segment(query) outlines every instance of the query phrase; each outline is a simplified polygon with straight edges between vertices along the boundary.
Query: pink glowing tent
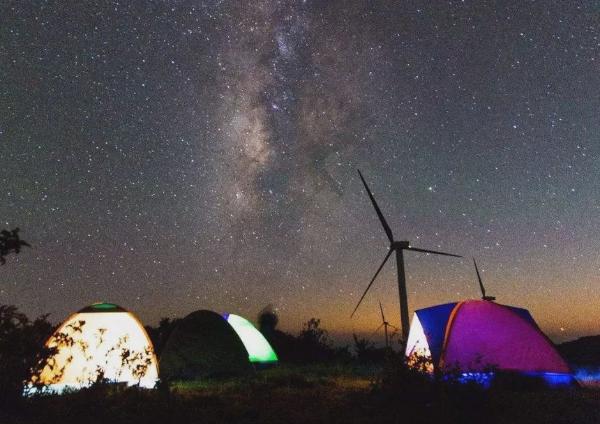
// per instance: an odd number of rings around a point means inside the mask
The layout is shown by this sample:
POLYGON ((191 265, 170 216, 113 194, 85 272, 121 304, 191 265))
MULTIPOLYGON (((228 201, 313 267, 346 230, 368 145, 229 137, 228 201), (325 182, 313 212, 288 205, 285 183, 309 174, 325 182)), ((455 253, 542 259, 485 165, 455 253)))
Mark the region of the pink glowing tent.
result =
POLYGON ((427 359, 429 372, 435 369, 442 371, 480 372, 491 369, 502 371, 537 374, 548 374, 570 376, 571 371, 568 365, 559 354, 552 343, 541 331, 527 310, 481 300, 470 300, 461 302, 440 305, 415 311, 407 343, 406 355, 410 357, 419 356, 427 359))

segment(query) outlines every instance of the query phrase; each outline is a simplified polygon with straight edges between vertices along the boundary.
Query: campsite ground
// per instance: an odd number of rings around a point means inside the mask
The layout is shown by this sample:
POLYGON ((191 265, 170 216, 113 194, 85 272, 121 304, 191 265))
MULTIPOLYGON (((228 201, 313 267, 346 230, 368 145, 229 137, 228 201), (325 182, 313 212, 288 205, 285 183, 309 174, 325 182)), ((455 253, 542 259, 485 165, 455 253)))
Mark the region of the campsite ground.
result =
POLYGON ((381 370, 364 367, 330 366, 311 367, 282 367, 263 371, 241 378, 229 378, 200 382, 175 383, 170 387, 152 391, 99 387, 61 396, 49 396, 34 398, 0 411, 0 422, 5 423, 156 423, 183 423, 192 422, 215 423, 313 423, 371 423, 375 422, 394 423, 464 422, 509 423, 600 423, 600 389, 584 389, 553 391, 543 390, 495 390, 483 391, 472 388, 442 388, 424 384, 417 379, 385 380, 381 370))

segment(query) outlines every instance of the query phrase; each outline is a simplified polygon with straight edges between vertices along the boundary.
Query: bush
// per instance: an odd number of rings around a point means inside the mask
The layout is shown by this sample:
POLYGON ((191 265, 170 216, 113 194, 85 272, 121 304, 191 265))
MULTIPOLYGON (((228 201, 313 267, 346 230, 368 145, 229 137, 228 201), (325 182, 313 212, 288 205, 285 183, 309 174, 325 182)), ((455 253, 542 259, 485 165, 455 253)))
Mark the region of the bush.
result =
POLYGON ((411 415, 407 419, 412 419, 422 422, 426 422, 442 420, 446 422, 477 422, 489 406, 491 393, 481 384, 473 380, 465 380, 460 373, 454 372, 442 373, 429 372, 429 359, 420 357, 406 358, 398 358, 388 361, 374 387, 374 392, 389 407, 394 409, 396 413, 405 415, 409 410, 411 415))
POLYGON ((24 383, 31 377, 32 373, 40 372, 47 362, 45 360, 52 352, 44 348, 44 344, 53 331, 53 326, 47 320, 48 315, 41 316, 31 322, 25 314, 19 312, 16 306, 0 305, 0 403, 8 404, 22 397, 24 383))

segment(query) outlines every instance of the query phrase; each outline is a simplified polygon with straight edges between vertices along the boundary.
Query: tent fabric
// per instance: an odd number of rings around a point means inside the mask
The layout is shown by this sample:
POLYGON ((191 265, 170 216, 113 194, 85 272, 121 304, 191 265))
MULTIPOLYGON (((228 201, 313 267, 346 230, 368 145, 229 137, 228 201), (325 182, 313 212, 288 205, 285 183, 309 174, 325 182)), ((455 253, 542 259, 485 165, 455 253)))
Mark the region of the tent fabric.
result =
POLYGON ((443 366, 478 371, 490 366, 504 370, 532 372, 570 373, 569 367, 541 331, 509 307, 485 301, 468 301, 459 303, 455 309, 454 319, 449 324, 442 356, 443 366))
POLYGON ((128 312, 124 308, 112 303, 107 303, 96 303, 88 306, 78 311, 79 313, 90 312, 95 312, 99 313, 104 312, 128 312))
POLYGON ((261 332, 257 330, 251 322, 238 315, 226 313, 222 315, 225 319, 232 327, 242 342, 248 354, 249 361, 254 364, 270 364, 278 362, 278 358, 271 346, 261 332))
POLYGON ((537 324, 530 313, 527 309, 512 306, 508 306, 504 305, 512 310, 522 318, 534 325, 537 329, 538 328, 537 324))
POLYGON ((220 314, 206 310, 202 310, 191 313, 181 320, 170 336, 161 354, 160 363, 162 377, 168 380, 189 380, 211 376, 243 373, 251 368, 247 352, 242 342, 234 330, 220 314))
POLYGON ((433 356, 427 341, 427 336, 425 335, 425 331, 420 321, 419 316, 415 314, 412 321, 407 343, 406 355, 408 365, 414 368, 431 373, 434 371, 432 356, 433 356))
POLYGON ((412 345, 408 344, 406 354, 410 355, 415 343, 426 344, 431 352, 431 360, 435 368, 444 371, 459 370, 465 372, 476 372, 492 368, 505 371, 559 373, 568 374, 570 370, 567 364, 558 353, 552 343, 541 331, 527 310, 498 304, 493 302, 480 300, 471 300, 457 303, 441 305, 415 311, 422 330, 415 327, 415 332, 421 332, 426 339, 417 341, 413 338, 412 345))
POLYGON ((423 331, 427 339, 427 344, 432 357, 432 363, 438 363, 441 355, 445 332, 445 325, 448 321, 450 315, 457 304, 456 302, 452 303, 444 304, 416 311, 415 316, 417 316, 423 328, 423 331))
POLYGON ((85 308, 67 318, 46 342, 46 347, 56 349, 56 353, 51 356, 49 363, 38 376, 34 376, 29 387, 33 392, 38 391, 62 392, 66 389, 78 389, 91 385, 101 377, 106 380, 149 388, 154 387, 158 379, 158 367, 152 344, 144 328, 133 314, 116 305, 100 303, 85 308))

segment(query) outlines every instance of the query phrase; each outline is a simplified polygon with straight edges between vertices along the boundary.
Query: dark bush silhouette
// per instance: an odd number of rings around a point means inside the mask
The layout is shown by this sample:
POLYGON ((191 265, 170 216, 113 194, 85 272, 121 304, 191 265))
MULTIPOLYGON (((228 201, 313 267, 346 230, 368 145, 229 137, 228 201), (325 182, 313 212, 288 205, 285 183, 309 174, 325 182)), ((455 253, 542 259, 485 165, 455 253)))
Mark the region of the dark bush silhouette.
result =
POLYGON ((389 356, 391 349, 387 348, 378 348, 374 346, 374 344, 365 338, 360 338, 355 334, 353 334, 355 359, 361 364, 370 364, 383 363, 389 356))
POLYGON ((321 362, 330 362, 335 361, 342 362, 351 361, 351 356, 348 347, 334 347, 330 341, 326 330, 322 328, 320 319, 312 318, 304 323, 302 331, 296 336, 290 334, 276 329, 278 321, 276 314, 273 318, 271 311, 266 314, 259 316, 259 325, 264 335, 272 346, 277 354, 281 363, 306 364, 321 362))
POLYGON ((577 366, 591 366, 596 367, 600 366, 600 335, 594 336, 587 336, 563 343, 558 345, 557 348, 564 358, 571 364, 577 366))
POLYGON ((329 361, 335 359, 335 351, 330 340, 329 339, 327 330, 322 328, 320 319, 315 318, 311 318, 303 325, 303 329, 298 336, 299 345, 305 357, 305 361, 310 362, 314 362, 329 361))
POLYGON ((48 315, 42 315, 31 322, 24 313, 19 312, 16 306, 8 305, 0 305, 0 403, 12 402, 21 397, 24 382, 30 378, 32 372, 40 371, 45 364, 44 360, 51 352, 44 349, 44 343, 53 331, 53 326, 47 319, 48 315))
POLYGON ((273 335, 276 330, 276 327, 279 321, 279 319, 272 305, 269 304, 261 310, 257 318, 259 329, 264 336, 269 340, 273 335))
POLYGON ((173 330, 179 323, 181 319, 162 318, 159 322, 158 327, 146 326, 145 325, 145 329, 149 336, 153 345, 156 355, 160 357, 160 355, 170 336, 173 330))
POLYGON ((442 374, 437 372, 430 373, 430 358, 413 355, 410 359, 399 353, 392 353, 394 359, 387 361, 374 387, 374 392, 384 404, 388 405, 390 415, 402 416, 408 422, 436 422, 443 418, 445 422, 480 422, 486 414, 493 391, 486 390, 484 386, 474 381, 465 381, 458 370, 453 370, 442 374))

